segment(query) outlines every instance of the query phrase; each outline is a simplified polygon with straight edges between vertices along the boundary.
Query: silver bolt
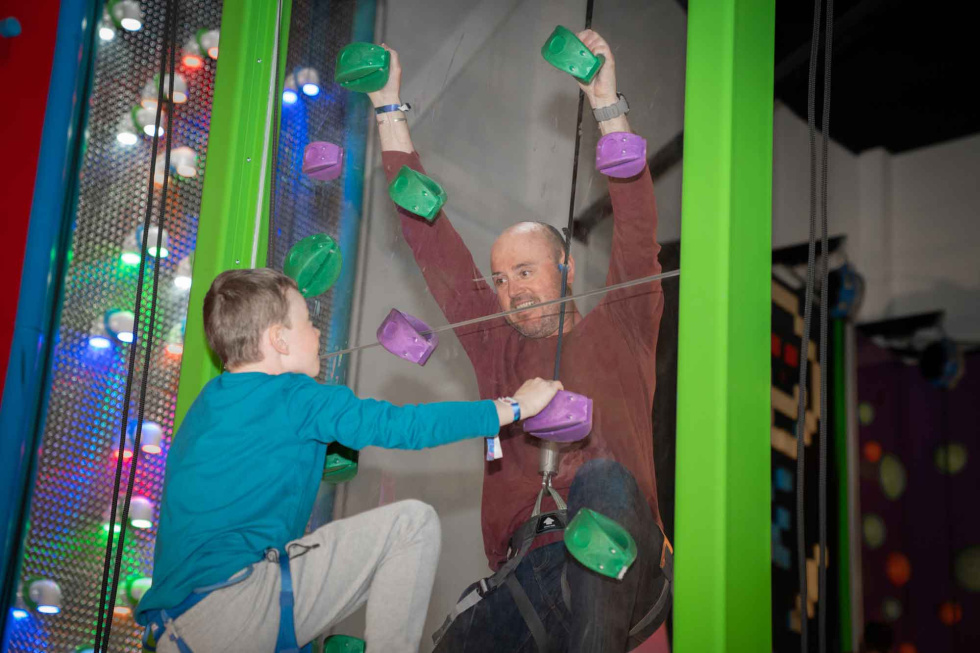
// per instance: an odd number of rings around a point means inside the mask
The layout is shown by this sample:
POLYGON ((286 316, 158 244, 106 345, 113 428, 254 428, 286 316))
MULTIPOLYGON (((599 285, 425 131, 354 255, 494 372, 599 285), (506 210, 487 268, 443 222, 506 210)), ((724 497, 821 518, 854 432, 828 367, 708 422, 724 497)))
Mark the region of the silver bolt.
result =
POLYGON ((249 162, 251 161, 251 158, 249 157, 247 157, 246 161, 249 162))

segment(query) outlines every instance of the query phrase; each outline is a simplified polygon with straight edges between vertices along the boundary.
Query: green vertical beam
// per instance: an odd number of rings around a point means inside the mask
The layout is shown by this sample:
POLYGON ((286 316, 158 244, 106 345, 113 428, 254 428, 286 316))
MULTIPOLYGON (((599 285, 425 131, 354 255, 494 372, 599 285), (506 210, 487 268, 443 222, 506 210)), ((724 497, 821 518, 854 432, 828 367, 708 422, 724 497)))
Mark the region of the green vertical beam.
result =
POLYGON ((282 0, 282 16, 276 0, 238 0, 224 3, 221 25, 221 42, 211 117, 204 187, 196 243, 192 287, 189 300, 183 356, 175 419, 175 429, 204 385, 222 370, 207 346, 203 326, 203 300, 212 281, 219 273, 231 269, 265 265, 268 239, 268 209, 271 184, 272 130, 280 127, 269 120, 270 87, 274 49, 279 28, 280 77, 284 66, 291 0, 282 0))
POLYGON ((833 401, 835 472, 838 483, 838 538, 835 558, 838 577, 838 592, 836 597, 827 597, 830 606, 837 602, 840 623, 839 646, 841 651, 851 651, 852 645, 850 559, 850 513, 848 460, 849 441, 847 408, 846 345, 846 321, 842 319, 832 320, 833 354, 833 381, 831 395, 833 401))
POLYGON ((675 650, 681 653, 771 651, 770 525, 770 412, 771 208, 774 27, 774 0, 718 0, 689 4, 681 245, 683 268, 680 300, 676 491, 676 529, 675 650))

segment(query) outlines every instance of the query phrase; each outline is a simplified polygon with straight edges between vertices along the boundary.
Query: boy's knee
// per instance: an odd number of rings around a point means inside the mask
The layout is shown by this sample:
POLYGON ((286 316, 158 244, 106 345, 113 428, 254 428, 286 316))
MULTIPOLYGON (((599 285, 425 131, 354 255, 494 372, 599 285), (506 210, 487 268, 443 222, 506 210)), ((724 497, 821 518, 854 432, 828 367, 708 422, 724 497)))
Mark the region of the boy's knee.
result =
POLYGON ((440 524, 438 514, 432 506, 419 500, 409 499, 392 504, 397 507, 400 517, 404 517, 411 526, 411 530, 424 537, 439 539, 440 535, 440 524))

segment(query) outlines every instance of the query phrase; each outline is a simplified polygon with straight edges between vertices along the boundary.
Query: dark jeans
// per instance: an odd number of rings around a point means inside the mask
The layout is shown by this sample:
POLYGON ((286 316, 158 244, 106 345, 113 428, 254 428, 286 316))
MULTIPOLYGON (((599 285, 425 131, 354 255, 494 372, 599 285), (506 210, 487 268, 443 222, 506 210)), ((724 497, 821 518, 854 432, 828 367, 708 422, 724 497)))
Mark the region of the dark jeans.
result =
MULTIPOLYGON (((570 521, 581 507, 588 507, 609 517, 625 527, 637 542, 639 556, 621 581, 605 577, 582 566, 566 550, 562 541, 535 550, 528 554, 517 568, 515 574, 544 625, 550 640, 550 652, 625 652, 638 645, 663 624, 663 616, 631 639, 628 630, 650 610, 660 593, 665 579, 659 567, 663 538, 649 507, 630 472, 620 464, 609 460, 593 460, 580 467, 569 492, 568 511, 570 521), (564 569, 571 592, 571 611, 567 608, 562 597, 561 578, 564 569)), ((534 640, 507 587, 502 586, 489 594, 478 604, 458 617, 436 648, 436 653, 539 653, 534 640)))

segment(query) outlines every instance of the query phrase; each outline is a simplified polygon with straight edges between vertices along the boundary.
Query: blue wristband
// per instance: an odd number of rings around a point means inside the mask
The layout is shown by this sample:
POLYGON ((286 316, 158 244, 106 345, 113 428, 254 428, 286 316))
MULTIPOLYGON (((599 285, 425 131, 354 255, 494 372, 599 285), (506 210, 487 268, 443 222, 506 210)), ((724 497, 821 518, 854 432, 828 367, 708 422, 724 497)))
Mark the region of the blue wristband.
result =
POLYGON ((384 113, 396 111, 408 112, 411 108, 411 105, 407 103, 403 104, 393 104, 380 106, 375 108, 375 111, 377 115, 384 113))
POLYGON ((509 403, 512 409, 513 413, 514 423, 520 421, 521 417, 521 412, 519 403, 513 398, 509 396, 500 398, 497 400, 509 403))

